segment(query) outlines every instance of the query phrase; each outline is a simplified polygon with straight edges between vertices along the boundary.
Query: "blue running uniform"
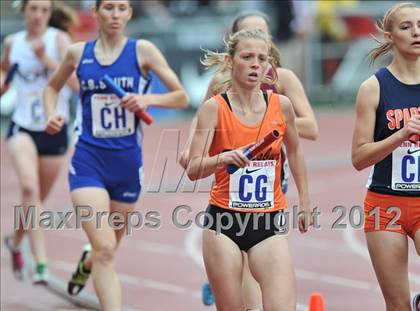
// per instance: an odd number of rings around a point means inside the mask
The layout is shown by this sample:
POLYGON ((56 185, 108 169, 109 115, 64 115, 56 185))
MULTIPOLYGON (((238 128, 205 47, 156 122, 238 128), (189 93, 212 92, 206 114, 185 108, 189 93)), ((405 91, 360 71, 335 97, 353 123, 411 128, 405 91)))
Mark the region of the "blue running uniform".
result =
POLYGON ((94 51, 96 40, 87 42, 76 72, 80 83, 81 108, 78 112, 75 129, 78 140, 69 171, 69 182, 71 191, 85 187, 99 187, 107 190, 112 200, 130 203, 136 202, 140 194, 141 186, 142 160, 141 137, 141 125, 139 119, 132 113, 120 105, 120 100, 101 80, 105 74, 109 75, 115 82, 127 92, 145 94, 150 84, 150 80, 142 76, 137 59, 136 40, 129 38, 119 57, 111 65, 101 65, 95 56, 94 51))
MULTIPOLYGON (((380 68, 375 75, 380 85, 380 93, 379 104, 376 111, 376 118, 374 136, 374 141, 377 142, 385 139, 404 127, 412 115, 420 114, 420 84, 405 84, 400 81, 386 68, 380 68)), ((374 165, 371 171, 367 185, 370 191, 382 194, 416 197, 420 196, 420 142, 413 144, 408 141, 403 143, 382 160, 374 165)))

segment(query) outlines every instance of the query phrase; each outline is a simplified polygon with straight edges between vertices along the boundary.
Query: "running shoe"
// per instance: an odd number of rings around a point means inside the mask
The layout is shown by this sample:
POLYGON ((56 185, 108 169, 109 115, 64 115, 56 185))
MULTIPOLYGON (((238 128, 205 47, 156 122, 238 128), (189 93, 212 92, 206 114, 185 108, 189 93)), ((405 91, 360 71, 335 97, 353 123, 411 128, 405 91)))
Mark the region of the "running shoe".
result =
POLYGON ((15 277, 19 280, 23 280, 23 273, 24 263, 23 256, 19 247, 14 246, 13 236, 9 235, 5 237, 4 242, 7 248, 10 252, 11 253, 12 265, 13 273, 15 277))
POLYGON ((67 290, 69 295, 78 295, 85 286, 88 279, 91 271, 87 270, 84 265, 84 261, 89 253, 91 252, 91 247, 88 243, 84 248, 81 258, 78 263, 76 270, 72 275, 71 279, 68 283, 68 288, 67 290))
POLYGON ((209 306, 213 305, 214 303, 214 297, 212 291, 208 282, 205 282, 202 287, 202 301, 204 305, 209 306))
POLYGON ((417 294, 413 297, 412 304, 413 311, 420 311, 420 293, 417 294))
POLYGON ((34 285, 47 285, 49 276, 48 269, 45 263, 38 263, 32 280, 34 285))

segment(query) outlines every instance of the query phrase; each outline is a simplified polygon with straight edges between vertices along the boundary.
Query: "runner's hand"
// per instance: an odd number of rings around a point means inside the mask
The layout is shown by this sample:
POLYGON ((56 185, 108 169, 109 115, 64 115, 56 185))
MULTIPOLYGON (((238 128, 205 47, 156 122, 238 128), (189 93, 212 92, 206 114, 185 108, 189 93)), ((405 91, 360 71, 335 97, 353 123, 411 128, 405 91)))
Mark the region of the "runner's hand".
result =
POLYGON ((64 124, 64 119, 62 116, 58 115, 52 115, 54 116, 49 117, 47 123, 45 131, 49 134, 52 135, 54 135, 61 131, 62 128, 64 124))

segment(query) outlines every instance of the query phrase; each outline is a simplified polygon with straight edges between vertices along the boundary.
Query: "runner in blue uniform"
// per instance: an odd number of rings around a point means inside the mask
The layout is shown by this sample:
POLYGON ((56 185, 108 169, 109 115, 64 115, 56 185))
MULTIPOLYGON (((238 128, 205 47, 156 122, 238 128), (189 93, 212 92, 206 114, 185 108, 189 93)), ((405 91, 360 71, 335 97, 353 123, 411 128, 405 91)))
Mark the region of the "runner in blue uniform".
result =
MULTIPOLYGON (((388 66, 380 69, 363 83, 359 90, 356 103, 356 123, 353 136, 352 159, 354 167, 359 170, 372 166, 367 186, 368 190, 365 197, 365 220, 364 227, 369 254, 385 301, 387 311, 410 311, 410 294, 408 266, 408 236, 414 241, 417 252, 420 256, 420 175, 420 142, 409 142, 411 135, 420 135, 420 8, 414 3, 398 3, 387 11, 381 24, 381 30, 385 40, 370 53, 372 61, 389 52, 392 54, 392 61, 388 66)), ((419 311, 419 297, 413 299, 414 310, 419 311)))
POLYGON ((69 181, 73 203, 76 208, 82 206, 91 208, 94 216, 92 220, 84 221, 82 225, 92 246, 92 253, 85 251, 69 284, 69 294, 77 294, 84 286, 91 271, 96 292, 99 298, 102 310, 122 310, 121 287, 114 266, 114 258, 117 247, 124 234, 124 228, 115 230, 108 224, 108 217, 104 217, 98 224, 95 216, 102 212, 108 213, 119 212, 125 215, 133 210, 141 191, 142 155, 140 121, 133 113, 152 105, 156 106, 176 108, 185 108, 188 104, 188 98, 176 75, 168 65, 160 51, 150 41, 127 38, 124 34, 125 27, 132 15, 132 9, 129 1, 97 1, 93 11, 99 26, 99 37, 95 40, 71 45, 65 58, 51 79, 44 93, 44 100, 48 132, 53 134, 59 131, 62 125, 62 117, 54 112, 57 94, 71 73, 76 71, 80 84, 81 112, 77 128, 78 140, 69 170, 69 181), (169 93, 157 95, 147 93, 148 77, 151 70, 168 87, 169 93), (106 74, 128 93, 122 100, 118 99, 100 79, 106 74))

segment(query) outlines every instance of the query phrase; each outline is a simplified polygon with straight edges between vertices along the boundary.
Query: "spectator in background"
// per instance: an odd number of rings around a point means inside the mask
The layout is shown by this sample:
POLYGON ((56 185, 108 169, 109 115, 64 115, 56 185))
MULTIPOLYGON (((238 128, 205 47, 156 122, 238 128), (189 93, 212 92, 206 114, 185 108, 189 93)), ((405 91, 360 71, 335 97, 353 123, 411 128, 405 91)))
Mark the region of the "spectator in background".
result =
MULTIPOLYGON (((352 37, 351 31, 348 26, 345 19, 338 12, 341 10, 355 6, 359 2, 356 0, 340 0, 338 1, 317 1, 317 24, 321 43, 332 43, 349 41, 352 37)), ((322 83, 329 84, 337 72, 337 71, 342 64, 342 55, 335 53, 329 53, 327 51, 321 61, 322 63, 322 83)), ((323 45, 323 48, 321 48, 322 54, 328 49, 329 45, 323 45)))
POLYGON ((316 14, 316 4, 312 1, 267 1, 267 7, 272 12, 276 12, 272 19, 275 27, 274 35, 274 39, 281 50, 281 65, 286 68, 292 70, 304 84, 306 73, 305 74, 307 46, 308 34, 311 29, 313 29, 314 17, 316 14))
POLYGON ((341 17, 337 15, 337 8, 344 6, 354 5, 358 2, 354 0, 340 0, 338 1, 317 1, 317 11, 318 9, 317 19, 319 30, 321 34, 321 40, 324 42, 339 42, 348 40, 350 37, 350 35, 346 25, 341 17))

